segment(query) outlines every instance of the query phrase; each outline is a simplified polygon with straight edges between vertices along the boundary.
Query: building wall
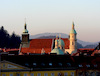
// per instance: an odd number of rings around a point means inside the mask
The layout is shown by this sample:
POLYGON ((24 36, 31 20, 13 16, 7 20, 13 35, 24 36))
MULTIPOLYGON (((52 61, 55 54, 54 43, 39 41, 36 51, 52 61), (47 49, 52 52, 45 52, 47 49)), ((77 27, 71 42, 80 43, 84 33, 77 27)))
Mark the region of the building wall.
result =
POLYGON ((100 76, 100 70, 81 70, 79 68, 76 74, 78 76, 100 76))
POLYGON ((70 55, 72 53, 76 53, 77 51, 77 45, 76 38, 76 34, 70 34, 70 53, 69 51, 70 55))
POLYGON ((10 76, 11 73, 12 75, 13 76, 17 76, 19 74, 21 76, 32 76, 33 73, 33 76, 72 76, 76 76, 76 71, 74 70, 67 70, 63 71, 65 70, 61 70, 59 71, 28 71, 24 72, 26 71, 22 72, 24 71, 20 72, 22 71, 18 72, 1 72, 1 76, 3 76, 4 73, 6 76, 10 76), (39 74, 40 75, 38 75, 38 74, 39 74), (65 74, 66 74, 67 75, 65 75, 65 74))

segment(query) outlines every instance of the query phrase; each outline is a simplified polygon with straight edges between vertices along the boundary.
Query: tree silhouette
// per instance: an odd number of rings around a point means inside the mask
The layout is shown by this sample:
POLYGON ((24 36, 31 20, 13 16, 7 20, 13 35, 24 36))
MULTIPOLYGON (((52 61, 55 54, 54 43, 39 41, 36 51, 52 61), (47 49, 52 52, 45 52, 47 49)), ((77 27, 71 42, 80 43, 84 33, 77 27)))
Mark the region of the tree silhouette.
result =
POLYGON ((20 37, 18 36, 13 32, 10 38, 10 47, 12 48, 16 48, 17 47, 18 48, 20 44, 21 40, 20 42, 20 37))
POLYGON ((7 30, 5 30, 3 26, 1 26, 0 31, 0 48, 6 48, 4 47, 9 48, 19 48, 19 46, 21 41, 19 36, 14 33, 12 33, 11 37, 8 33, 7 30))

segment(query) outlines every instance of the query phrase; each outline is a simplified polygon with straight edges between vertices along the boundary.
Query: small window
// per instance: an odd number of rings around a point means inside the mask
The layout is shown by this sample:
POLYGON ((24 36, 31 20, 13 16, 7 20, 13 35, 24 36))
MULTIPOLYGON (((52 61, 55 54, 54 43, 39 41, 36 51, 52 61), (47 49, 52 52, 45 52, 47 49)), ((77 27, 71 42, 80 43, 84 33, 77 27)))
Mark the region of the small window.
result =
POLYGON ((91 76, 95 76, 95 72, 91 72, 90 75, 91 76))
POLYGON ((29 66, 29 64, 27 63, 24 64, 27 66, 29 66))
POLYGON ((40 64, 43 66, 45 66, 45 64, 43 63, 40 64))
POLYGON ((80 63, 79 66, 79 67, 83 67, 80 63))
POLYGON ((38 72, 37 76, 41 76, 40 72, 39 74, 38 72))
POLYGON ((48 74, 46 73, 44 73, 44 76, 48 76, 48 74))
POLYGON ((71 64, 72 63, 67 63, 67 67, 68 65, 70 68, 71 64))
POLYGON ((88 67, 90 67, 90 65, 85 65, 88 67))
POLYGON ((62 63, 58 63, 59 66, 62 66, 62 63))
POLYGON ((51 73, 51 76, 54 76, 54 73, 51 73))
POLYGON ((34 63, 33 62, 33 66, 36 66, 38 64, 34 63))
POLYGON ((20 76, 20 74, 17 74, 17 76, 20 76))
POLYGON ((64 73, 64 76, 68 76, 68 73, 64 73))
POLYGON ((61 73, 58 73, 58 76, 61 76, 61 73))
POLYGON ((3 64, 3 67, 5 67, 5 64, 3 64))
POLYGON ((97 67, 97 64, 95 64, 94 67, 97 67))
POLYGON ((52 63, 49 63, 49 66, 52 66, 52 63))
POLYGON ((27 76, 26 72, 24 75, 25 76, 27 76))
POLYGON ((11 76, 13 76, 13 74, 8 75, 11 76))
POLYGON ((30 76, 34 76, 34 73, 31 73, 30 76))
POLYGON ((74 72, 71 72, 71 76, 74 76, 74 72))
POLYGON ((72 45, 74 45, 74 42, 72 42, 72 45))
POLYGON ((6 76, 6 74, 2 74, 2 76, 6 76))

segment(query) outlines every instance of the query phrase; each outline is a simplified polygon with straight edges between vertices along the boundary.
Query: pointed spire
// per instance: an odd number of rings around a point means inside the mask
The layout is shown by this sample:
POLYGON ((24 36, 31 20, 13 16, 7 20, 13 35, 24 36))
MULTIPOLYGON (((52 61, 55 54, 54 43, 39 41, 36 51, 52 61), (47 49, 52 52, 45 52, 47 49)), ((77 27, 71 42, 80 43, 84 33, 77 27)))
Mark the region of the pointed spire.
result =
POLYGON ((75 26, 73 21, 72 24, 72 29, 74 29, 74 25, 75 26))
POLYGON ((59 34, 59 39, 61 39, 61 34, 59 34))
POLYGON ((26 21, 26 17, 25 20, 25 21, 23 33, 28 33, 26 21))
POLYGON ((25 17, 25 23, 24 28, 26 31, 27 28, 26 19, 25 17))

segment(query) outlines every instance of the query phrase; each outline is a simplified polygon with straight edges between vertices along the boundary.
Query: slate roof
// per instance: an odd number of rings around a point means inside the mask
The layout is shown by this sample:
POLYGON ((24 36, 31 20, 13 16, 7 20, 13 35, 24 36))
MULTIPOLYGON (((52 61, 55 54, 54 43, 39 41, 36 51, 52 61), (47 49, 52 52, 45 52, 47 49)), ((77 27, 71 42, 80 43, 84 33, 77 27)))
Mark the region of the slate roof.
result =
POLYGON ((89 69, 94 70, 92 69, 100 70, 100 56, 77 56, 61 55, 18 55, 20 56, 16 55, 11 55, 13 56, 9 55, 1 55, 1 61, 6 60, 6 61, 10 61, 10 62, 18 64, 29 68, 33 70, 43 70, 41 71, 46 70, 61 70, 70 69, 74 69, 78 70, 76 69, 87 70, 85 69, 89 70, 87 69, 91 70, 89 69))

